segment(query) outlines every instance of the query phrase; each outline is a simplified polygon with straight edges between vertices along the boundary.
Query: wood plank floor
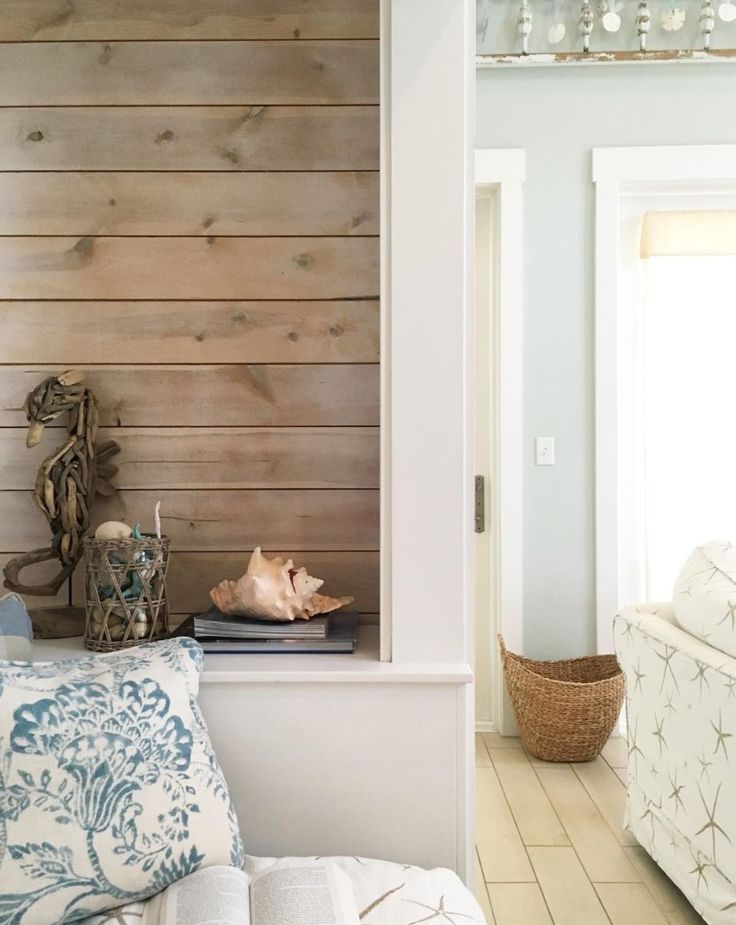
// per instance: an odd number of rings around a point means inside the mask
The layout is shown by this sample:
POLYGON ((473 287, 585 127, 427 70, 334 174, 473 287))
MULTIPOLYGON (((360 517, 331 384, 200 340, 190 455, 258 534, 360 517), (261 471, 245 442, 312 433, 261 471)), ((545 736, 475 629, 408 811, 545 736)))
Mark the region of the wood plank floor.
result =
POLYGON ((625 791, 622 775, 626 749, 622 740, 612 739, 597 760, 583 764, 550 764, 528 756, 517 738, 503 738, 494 733, 476 734, 476 848, 477 852, 476 895, 490 925, 703 925, 703 920, 622 825, 625 791))

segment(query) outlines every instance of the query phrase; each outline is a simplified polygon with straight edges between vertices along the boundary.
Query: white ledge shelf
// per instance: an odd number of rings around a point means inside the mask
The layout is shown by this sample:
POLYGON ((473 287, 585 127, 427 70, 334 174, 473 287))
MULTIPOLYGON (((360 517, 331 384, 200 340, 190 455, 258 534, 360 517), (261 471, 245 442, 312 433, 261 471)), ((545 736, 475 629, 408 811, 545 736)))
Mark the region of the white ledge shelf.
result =
POLYGON ((503 54, 484 54, 476 55, 476 69, 488 69, 502 67, 516 67, 589 66, 598 64, 613 65, 652 64, 736 64, 736 49, 711 49, 710 51, 700 50, 654 50, 645 52, 631 51, 570 52, 523 54, 519 53, 503 54))
MULTIPOLYGON (((434 663, 426 662, 408 663, 380 662, 379 657, 378 627, 361 627, 357 652, 352 655, 337 654, 311 655, 285 654, 206 654, 201 685, 238 683, 265 684, 339 683, 382 684, 466 684, 472 682, 472 668, 466 663, 434 663)), ((69 639, 35 641, 33 651, 34 661, 57 661, 94 654, 83 648, 81 637, 69 639)))

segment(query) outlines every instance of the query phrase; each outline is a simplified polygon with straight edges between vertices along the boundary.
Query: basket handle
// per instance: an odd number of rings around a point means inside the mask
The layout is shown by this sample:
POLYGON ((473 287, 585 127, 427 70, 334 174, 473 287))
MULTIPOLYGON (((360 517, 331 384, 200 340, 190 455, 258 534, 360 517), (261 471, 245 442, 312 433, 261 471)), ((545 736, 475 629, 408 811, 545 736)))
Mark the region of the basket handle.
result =
POLYGON ((501 633, 497 634, 497 639, 499 646, 502 661, 504 661, 506 656, 507 652, 503 637, 501 633))

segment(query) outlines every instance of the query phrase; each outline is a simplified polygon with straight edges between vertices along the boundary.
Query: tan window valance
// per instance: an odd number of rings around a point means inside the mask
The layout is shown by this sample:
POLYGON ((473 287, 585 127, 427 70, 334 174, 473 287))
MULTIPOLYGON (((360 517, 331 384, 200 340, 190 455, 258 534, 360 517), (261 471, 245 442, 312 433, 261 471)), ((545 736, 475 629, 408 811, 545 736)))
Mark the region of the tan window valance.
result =
POLYGON ((643 222, 640 253, 642 258, 661 256, 711 256, 736 255, 736 210, 697 210, 691 211, 647 212, 643 222))

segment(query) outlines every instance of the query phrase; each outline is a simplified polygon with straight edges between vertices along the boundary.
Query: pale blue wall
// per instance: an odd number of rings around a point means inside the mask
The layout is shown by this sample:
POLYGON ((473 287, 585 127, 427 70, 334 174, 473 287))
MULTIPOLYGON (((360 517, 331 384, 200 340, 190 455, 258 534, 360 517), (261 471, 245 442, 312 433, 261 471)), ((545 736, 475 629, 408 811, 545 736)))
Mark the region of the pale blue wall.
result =
POLYGON ((594 520, 593 189, 590 177, 592 147, 609 146, 736 143, 736 66, 652 65, 640 66, 478 71, 476 146, 526 148, 525 231, 526 289, 524 359, 524 493, 524 593, 526 653, 538 657, 574 656, 594 651, 594 520), (534 465, 534 435, 556 437, 556 467, 541 468, 534 465))

